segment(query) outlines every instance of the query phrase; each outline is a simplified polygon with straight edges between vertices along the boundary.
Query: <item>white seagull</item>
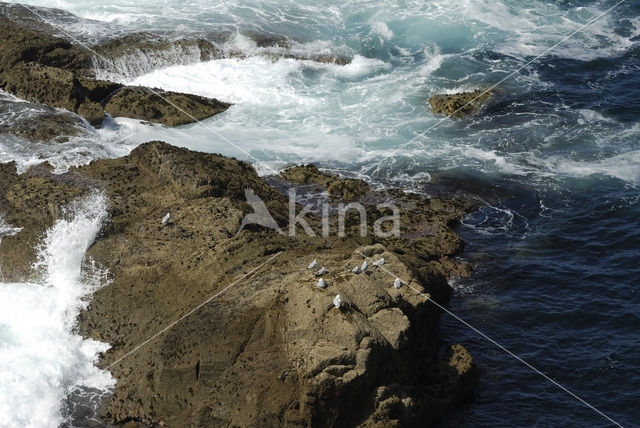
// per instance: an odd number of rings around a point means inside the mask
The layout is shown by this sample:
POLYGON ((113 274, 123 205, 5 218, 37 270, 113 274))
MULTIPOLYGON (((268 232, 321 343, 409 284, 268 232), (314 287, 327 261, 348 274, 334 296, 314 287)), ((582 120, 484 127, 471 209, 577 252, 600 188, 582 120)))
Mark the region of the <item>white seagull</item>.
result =
POLYGON ((323 267, 316 272, 315 273, 316 276, 321 276, 329 272, 328 271, 325 267, 323 267))
POLYGON ((315 260, 309 264, 308 269, 313 269, 317 267, 318 265, 318 264, 317 260, 315 260))
POLYGON ((402 284, 402 280, 401 282, 400 278, 396 278, 393 285, 397 289, 401 288, 402 284))
POLYGON ((170 217, 170 213, 167 213, 163 218, 161 221, 162 225, 166 225, 170 220, 171 216, 170 217))
POLYGON ((334 297, 333 302, 334 306, 339 309, 341 307, 342 301, 342 300, 339 294, 334 297))
POLYGON ((360 273, 360 267, 357 266, 353 268, 352 271, 353 273, 358 274, 360 273))
POLYGON ((384 257, 379 259, 373 262, 372 263, 373 266, 379 266, 377 267, 384 265, 385 261, 384 257))
POLYGON ((360 269, 361 272, 363 272, 367 270, 369 265, 368 264, 366 260, 365 261, 364 260, 360 269))
POLYGON ((320 278, 318 281, 317 286, 324 289, 325 287, 326 289, 327 285, 324 279, 320 278))

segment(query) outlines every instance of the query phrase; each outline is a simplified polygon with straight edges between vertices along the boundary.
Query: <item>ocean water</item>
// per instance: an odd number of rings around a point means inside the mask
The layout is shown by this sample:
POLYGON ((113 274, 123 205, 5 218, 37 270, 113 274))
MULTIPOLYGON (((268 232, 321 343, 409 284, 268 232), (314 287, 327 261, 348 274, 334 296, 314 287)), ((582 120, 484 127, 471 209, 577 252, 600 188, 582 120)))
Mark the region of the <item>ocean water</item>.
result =
MULTIPOLYGON (((223 31, 232 35, 222 48, 243 51, 247 57, 219 59, 203 63, 169 55, 161 65, 143 57, 122 65, 121 71, 98 69, 102 76, 131 84, 141 84, 218 98, 235 103, 228 111, 198 124, 173 129, 119 118, 109 120, 104 128, 61 144, 35 144, 3 135, 0 140, 0 161, 16 160, 22 170, 46 158, 59 170, 97 158, 121 156, 140 143, 156 139, 202 151, 217 152, 251 161, 262 174, 269 174, 292 162, 313 162, 348 176, 360 176, 380 186, 392 185, 419 192, 460 192, 478 198, 483 208, 464 219, 458 230, 467 243, 463 257, 475 266, 472 277, 455 281, 451 310, 622 425, 633 426, 640 422, 640 298, 638 292, 640 266, 640 3, 627 0, 610 10, 617 1, 532 0, 400 1, 297 2, 236 0, 223 2, 47 0, 27 2, 37 6, 57 7, 81 17, 79 21, 59 12, 41 12, 67 32, 87 44, 132 31, 150 31, 211 38, 223 31), (432 114, 427 102, 431 94, 488 88, 498 83, 496 100, 486 114, 465 120, 444 119, 432 114), (289 37, 294 52, 344 55, 353 60, 346 66, 291 59, 273 61, 261 54, 276 49, 257 46, 248 36, 255 32, 289 37)), ((483 374, 477 398, 441 420, 443 426, 612 426, 611 422, 445 314, 441 333, 447 342, 465 344, 476 359, 483 374)), ((0 103, 12 112, 20 102, 3 93, 0 103)))

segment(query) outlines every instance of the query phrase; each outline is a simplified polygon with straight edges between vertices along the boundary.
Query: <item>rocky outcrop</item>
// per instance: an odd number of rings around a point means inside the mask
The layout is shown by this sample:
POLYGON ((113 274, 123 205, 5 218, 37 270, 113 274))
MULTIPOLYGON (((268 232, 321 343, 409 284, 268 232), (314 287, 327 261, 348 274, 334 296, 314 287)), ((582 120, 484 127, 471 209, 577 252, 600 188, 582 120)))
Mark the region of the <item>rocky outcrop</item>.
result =
POLYGON ((429 101, 432 111, 437 114, 442 114, 457 118, 462 118, 476 113, 486 106, 494 95, 492 91, 478 90, 470 92, 463 92, 455 94, 441 94, 432 96, 429 101))
MULTIPOLYGON (((92 44, 89 50, 57 35, 59 30, 39 18, 26 8, 0 2, 0 88, 28 101, 64 109, 82 116, 94 127, 100 127, 105 113, 175 126, 195 122, 226 110, 230 104, 213 99, 184 94, 154 90, 155 94, 141 88, 126 88, 114 95, 124 85, 102 79, 96 79, 96 69, 100 76, 113 80, 136 76, 167 65, 192 63, 225 57, 245 58, 251 55, 264 55, 276 60, 290 58, 342 65, 349 63, 348 58, 328 53, 316 54, 294 49, 286 38, 250 33, 257 46, 255 52, 248 53, 231 48, 226 44, 232 35, 228 33, 209 35, 209 39, 199 38, 172 39, 166 36, 146 32, 118 35, 111 39, 92 44)), ((38 8, 38 12, 48 16, 62 11, 38 8)), ((64 20, 79 19, 67 13, 64 20)))
POLYGON ((248 32, 245 36, 255 43, 256 50, 251 48, 249 52, 235 47, 232 39, 236 37, 236 33, 208 33, 205 38, 172 38, 166 35, 143 32, 137 32, 110 39, 91 47, 98 55, 93 57, 94 68, 98 70, 100 75, 118 78, 125 76, 129 78, 145 74, 157 69, 178 64, 189 64, 223 58, 232 58, 245 59, 252 56, 266 56, 275 61, 283 59, 293 59, 345 65, 351 61, 346 57, 329 53, 314 53, 295 48, 286 37, 253 32, 248 32))
POLYGON ((104 111, 96 101, 84 96, 84 88, 80 85, 74 72, 30 62, 28 63, 18 63, 1 75, 1 87, 6 91, 18 97, 28 101, 65 109, 83 116, 94 126, 99 126, 103 121, 104 111))
POLYGON ((215 44, 202 38, 184 39, 173 40, 154 34, 146 32, 138 32, 111 39, 101 43, 93 47, 94 51, 104 58, 113 59, 128 55, 137 56, 140 54, 150 57, 157 56, 158 58, 165 57, 169 53, 176 57, 190 58, 192 53, 197 53, 196 59, 199 61, 209 61, 209 60, 222 57, 223 53, 215 44))
MULTIPOLYGON (((70 41, 52 35, 49 27, 45 25, 40 31, 28 21, 13 21, 6 15, 0 15, 0 88, 24 100, 64 109, 82 116, 93 126, 100 127, 104 118, 106 99, 124 85, 94 78, 92 53, 84 48, 72 45, 70 41)), ((189 94, 168 93, 158 96, 159 91, 152 95, 147 91, 137 88, 127 88, 118 96, 109 98, 113 101, 106 111, 121 116, 172 125, 192 123, 226 110, 231 104, 189 94)))
POLYGON ((112 94, 105 102, 105 111, 115 117, 126 117, 160 123, 171 126, 183 125, 204 119, 225 111, 229 108, 231 104, 204 97, 160 90, 156 88, 152 90, 144 87, 125 87, 112 94))
POLYGON ((198 153, 156 142, 141 145, 124 158, 98 161, 55 176, 42 166, 17 175, 14 164, 0 165, 0 206, 8 224, 24 228, 18 235, 5 237, 0 244, 2 271, 7 281, 28 277, 35 245, 44 230, 63 214, 60 207, 99 188, 109 196, 110 218, 86 256, 108 270, 110 282, 94 293, 91 304, 79 319, 79 329, 86 335, 112 344, 99 363, 109 368, 117 380, 116 390, 102 410, 107 422, 118 424, 134 422, 151 426, 427 426, 447 409, 471 395, 478 376, 471 358, 461 345, 454 345, 442 354, 437 328, 440 312, 423 294, 444 304, 451 292, 446 279, 458 271, 458 264, 452 261, 463 245, 450 227, 472 206, 462 200, 424 199, 418 196, 368 191, 362 202, 370 219, 366 236, 361 237, 358 216, 346 216, 345 236, 336 236, 336 218, 329 220, 333 234, 320 236, 321 220, 314 214, 305 217, 317 236, 309 236, 300 229, 294 236, 253 225, 238 233, 244 215, 254 212, 246 201, 246 188, 262 200, 282 230, 287 230, 289 205, 283 191, 292 184, 286 177, 321 186, 341 180, 307 166, 273 179, 276 187, 266 184, 247 163, 212 154, 198 153), (392 201, 400 208, 402 235, 382 237, 371 234, 371 224, 389 213, 376 207, 378 203, 392 201), (115 365, 111 365, 150 337, 209 299, 207 303, 115 365), (384 269, 371 267, 362 274, 351 273, 351 268, 362 263, 364 254, 370 261, 385 257, 384 269), (325 290, 316 286, 318 278, 306 266, 315 259, 327 269, 325 290), (397 276, 411 284, 397 290, 391 285, 397 276), (342 295, 343 305, 337 310, 331 301, 336 294, 342 295), (164 226, 159 220, 169 211, 172 219, 164 226))

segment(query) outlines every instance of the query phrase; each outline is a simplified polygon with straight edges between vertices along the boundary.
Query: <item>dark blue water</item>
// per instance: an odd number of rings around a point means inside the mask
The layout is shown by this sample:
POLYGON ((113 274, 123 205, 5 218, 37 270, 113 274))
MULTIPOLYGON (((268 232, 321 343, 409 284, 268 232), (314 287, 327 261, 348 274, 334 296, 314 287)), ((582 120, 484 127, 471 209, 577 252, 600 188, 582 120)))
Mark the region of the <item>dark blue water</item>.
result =
MULTIPOLYGON (((449 306, 452 311, 624 426, 640 426, 640 192, 635 183, 597 173, 578 178, 563 177, 535 178, 489 175, 465 171, 450 171, 439 177, 442 183, 480 196, 487 203, 480 211, 466 218, 458 230, 467 244, 464 256, 475 265, 473 277, 455 282, 456 293, 449 306)), ((618 57, 588 61, 562 59, 542 60, 532 68, 548 85, 545 90, 525 94, 520 98, 534 101, 522 106, 512 99, 494 108, 496 112, 505 113, 506 121, 516 111, 544 111, 545 106, 535 101, 551 102, 547 109, 560 105, 573 109, 590 109, 609 119, 612 138, 596 148, 578 136, 580 129, 548 144, 534 140, 518 144, 539 145, 532 149, 578 151, 585 160, 603 151, 639 150, 640 138, 634 130, 640 115, 640 49, 634 48, 618 57)), ((442 426, 614 426, 610 422, 513 358, 460 324, 450 316, 443 315, 443 333, 448 341, 466 344, 483 372, 477 398, 442 420, 442 426)), ((623 13, 637 13, 637 3, 633 3, 623 13)), ((624 165, 613 162, 611 169, 624 165)))

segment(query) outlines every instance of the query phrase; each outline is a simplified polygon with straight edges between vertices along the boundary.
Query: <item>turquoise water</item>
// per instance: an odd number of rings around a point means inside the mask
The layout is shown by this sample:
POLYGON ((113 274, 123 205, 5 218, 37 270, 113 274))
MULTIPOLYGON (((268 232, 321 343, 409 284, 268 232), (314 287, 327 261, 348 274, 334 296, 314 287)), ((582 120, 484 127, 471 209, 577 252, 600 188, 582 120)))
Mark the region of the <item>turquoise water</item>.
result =
MULTIPOLYGON (((199 150, 218 152, 251 161, 265 175, 290 162, 311 162, 382 185, 394 185, 415 191, 434 192, 424 184, 429 181, 442 191, 463 191, 483 200, 483 209, 465 219, 459 230, 468 245, 463 256, 477 268, 473 277, 455 282, 451 309, 626 427, 640 421, 639 299, 638 295, 640 147, 640 5, 628 0, 534 62, 529 62, 616 4, 610 1, 438 1, 256 2, 240 1, 211 3, 197 0, 188 2, 168 1, 48 1, 29 4, 58 7, 86 19, 78 23, 59 14, 51 19, 88 44, 121 32, 148 30, 209 37, 222 31, 234 34, 226 46, 247 53, 247 59, 222 59, 190 65, 174 57, 174 65, 116 73, 102 69, 105 76, 121 81, 210 96, 235 103, 230 110, 201 124, 172 129, 121 119, 112 120, 104 129, 61 146, 29 145, 17 138, 0 142, 0 160, 17 160, 23 168, 45 157, 60 169, 98 157, 120 156, 141 142, 158 139, 199 150), (491 87, 509 77, 497 87, 497 100, 486 115, 460 121, 433 116, 426 102, 431 94, 491 87), (329 53, 348 56, 353 61, 347 67, 299 60, 270 61, 247 36, 251 31, 289 37, 296 52, 329 53)), ((477 399, 443 421, 443 426, 607 426, 608 421, 452 319, 443 316, 444 340, 466 344, 484 372, 477 399)))

